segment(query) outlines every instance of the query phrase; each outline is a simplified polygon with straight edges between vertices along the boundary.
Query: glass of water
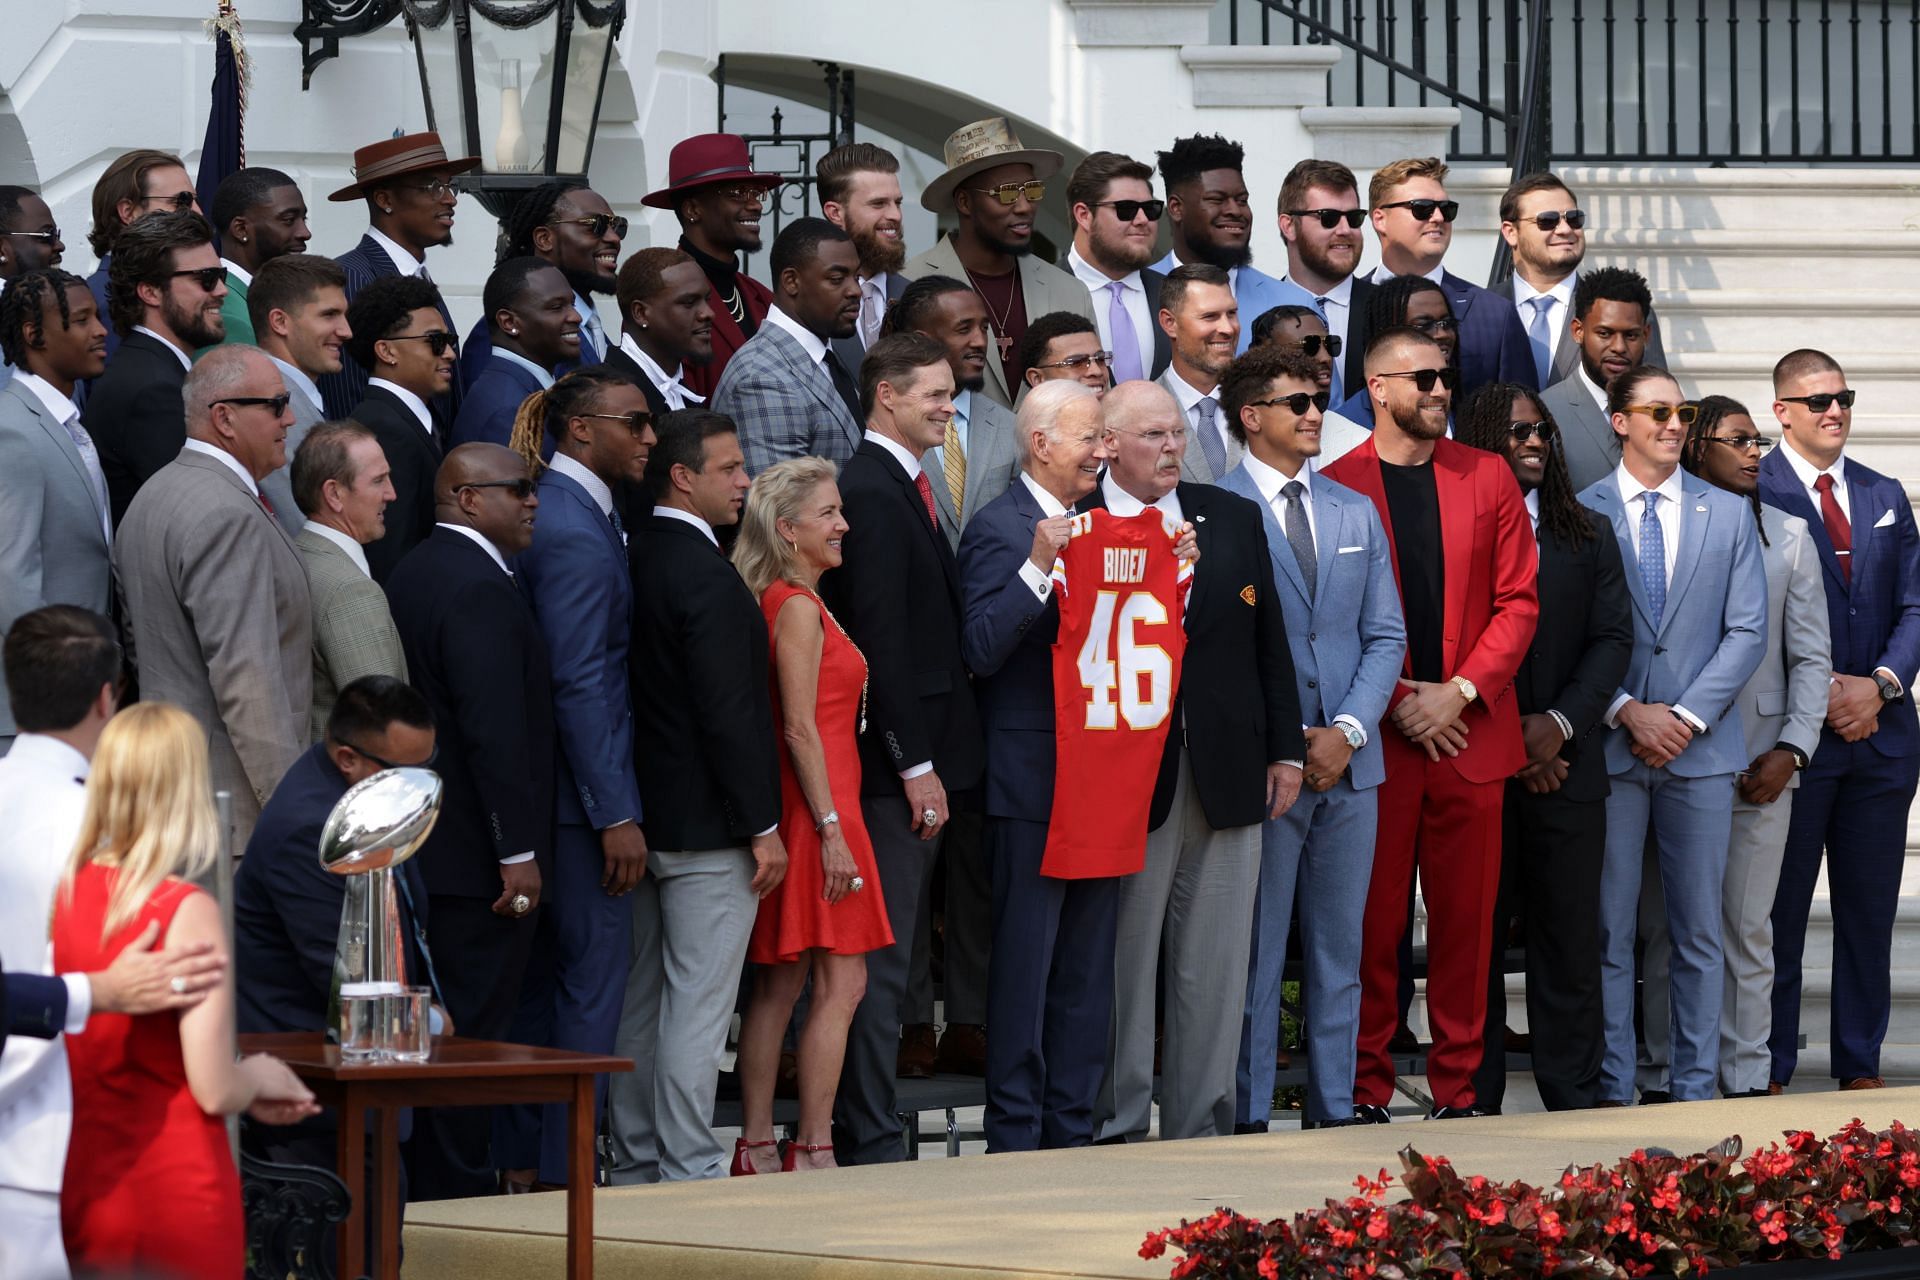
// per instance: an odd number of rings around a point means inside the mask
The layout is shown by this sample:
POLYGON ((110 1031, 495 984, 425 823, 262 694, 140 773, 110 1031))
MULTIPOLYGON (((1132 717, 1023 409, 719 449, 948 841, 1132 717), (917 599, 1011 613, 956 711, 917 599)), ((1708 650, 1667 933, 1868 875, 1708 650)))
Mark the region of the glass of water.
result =
POLYGON ((384 1034, 390 990, 381 983, 349 983, 342 985, 340 993, 340 1049, 342 1062, 365 1063, 377 1060, 382 1054, 386 1038, 384 1034))
POLYGON ((408 1062, 426 1062, 431 1055, 431 989, 426 987, 407 987, 401 994, 388 997, 392 1011, 390 1026, 392 1037, 389 1047, 393 1059, 408 1062))

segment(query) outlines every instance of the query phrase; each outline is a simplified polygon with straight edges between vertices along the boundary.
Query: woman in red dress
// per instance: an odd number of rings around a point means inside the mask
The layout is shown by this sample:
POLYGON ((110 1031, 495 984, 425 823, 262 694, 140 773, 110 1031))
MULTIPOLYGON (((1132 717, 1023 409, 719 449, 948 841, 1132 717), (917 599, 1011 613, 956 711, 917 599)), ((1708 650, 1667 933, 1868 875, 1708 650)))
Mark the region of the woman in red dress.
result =
MULTIPOLYGON (((63 1235, 74 1272, 174 1277, 239 1277, 244 1267, 244 1232, 239 1183, 222 1117, 245 1109, 268 1124, 287 1125, 318 1111, 311 1094, 282 1062, 260 1054, 235 1062, 233 980, 230 969, 223 983, 192 1009, 135 1016, 95 1013, 82 1033, 66 1038, 73 1094, 73 1122, 61 1197, 63 1235)), ((114 716, 100 736, 87 786, 87 808, 50 928, 56 971, 103 969, 151 924, 159 925, 162 947, 211 941, 222 956, 230 951, 216 902, 186 879, 204 873, 219 854, 217 819, 211 802, 205 733, 188 714, 167 703, 141 703, 114 716)))
POLYGON ((803 457, 778 464, 754 478, 733 560, 761 604, 769 627, 775 713, 782 731, 783 808, 779 831, 788 856, 787 877, 761 902, 747 957, 756 966, 753 990, 743 1020, 738 1053, 744 1120, 732 1170, 736 1175, 774 1171, 772 1103, 781 1042, 799 993, 812 973, 810 1008, 798 1039, 799 1130, 780 1167, 786 1170, 834 1167, 829 1127, 851 1020, 865 990, 865 953, 893 942, 860 803, 860 766, 855 737, 864 727, 867 663, 816 594, 821 574, 841 562, 840 539, 847 529, 831 462, 803 457))

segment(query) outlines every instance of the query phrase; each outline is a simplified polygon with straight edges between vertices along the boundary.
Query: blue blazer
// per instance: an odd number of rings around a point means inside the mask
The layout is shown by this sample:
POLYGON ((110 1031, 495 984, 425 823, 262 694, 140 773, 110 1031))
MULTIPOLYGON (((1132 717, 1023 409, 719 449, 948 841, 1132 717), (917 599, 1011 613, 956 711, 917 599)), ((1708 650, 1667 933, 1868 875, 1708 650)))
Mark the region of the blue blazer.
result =
MULTIPOLYGON (((1666 768, 1674 776, 1691 778, 1738 772, 1749 763, 1736 697, 1765 655, 1768 631, 1767 586, 1762 552, 1749 502, 1683 471, 1679 547, 1660 625, 1653 628, 1645 588, 1638 569, 1632 525, 1640 516, 1639 503, 1629 512, 1613 474, 1582 491, 1579 501, 1612 521, 1633 603, 1634 645, 1621 692, 1641 701, 1683 705, 1709 727, 1666 768)), ((1624 774, 1634 766, 1629 730, 1619 726, 1606 731, 1605 749, 1609 775, 1624 774)))
POLYGON ((1490 381, 1508 381, 1539 391, 1537 370, 1529 340, 1512 301, 1443 270, 1441 287, 1448 296, 1458 328, 1458 360, 1461 380, 1455 396, 1457 400, 1490 381))
MULTIPOLYGON (((469 395, 475 384, 490 366, 492 350, 488 320, 483 316, 471 329, 462 344, 456 377, 469 395)), ((583 330, 580 356, 576 360, 563 361, 552 370, 556 378, 580 368, 598 364, 602 360, 590 349, 583 330)), ((617 331, 611 336, 613 345, 617 347, 619 335, 617 331)))
POLYGON ((1902 484, 1847 457, 1844 469, 1852 534, 1851 582, 1844 581, 1821 515, 1784 454, 1785 444, 1762 459, 1759 482, 1762 500, 1806 521, 1823 565, 1831 635, 1833 668, 1843 674, 1869 676, 1878 666, 1890 668, 1909 692, 1908 696, 1881 709, 1878 731, 1866 740, 1884 757, 1902 758, 1920 753, 1920 732, 1912 689, 1920 664, 1920 536, 1902 484))
POLYGON ((624 820, 640 821, 642 809, 633 761, 633 724, 628 675, 632 594, 626 547, 612 523, 578 482, 549 468, 539 479, 539 505, 532 544, 517 558, 516 569, 526 587, 550 660, 555 728, 560 746, 555 792, 558 822, 598 830, 624 820))
POLYGON ((511 438, 513 423, 523 401, 544 386, 531 370, 509 359, 490 357, 483 372, 467 389, 450 432, 450 446, 482 441, 507 446, 511 438))
POLYGON ((63 1032, 68 1008, 68 992, 64 981, 60 977, 29 973, 6 973, 0 984, 0 1047, 12 1034, 41 1039, 51 1039, 63 1032))
POLYGON ((984 733, 986 812, 989 817, 1015 818, 1044 824, 1050 820, 1055 770, 1055 718, 1051 651, 1058 632, 1058 608, 1050 592, 1044 603, 1019 576, 1019 565, 1030 557, 1035 527, 1046 513, 1018 474, 1007 491, 979 510, 966 527, 957 553, 962 595, 962 652, 973 681, 984 733))
POLYGON ((1221 479, 1220 486, 1251 500, 1262 511, 1276 588, 1284 613, 1304 721, 1312 727, 1330 726, 1335 716, 1345 714, 1360 722, 1368 736, 1367 744, 1354 754, 1349 768, 1354 789, 1380 786, 1385 774, 1379 727, 1405 659, 1406 634, 1388 539, 1371 501, 1317 472, 1309 479, 1317 569, 1315 590, 1310 597, 1285 531, 1242 462, 1221 479))

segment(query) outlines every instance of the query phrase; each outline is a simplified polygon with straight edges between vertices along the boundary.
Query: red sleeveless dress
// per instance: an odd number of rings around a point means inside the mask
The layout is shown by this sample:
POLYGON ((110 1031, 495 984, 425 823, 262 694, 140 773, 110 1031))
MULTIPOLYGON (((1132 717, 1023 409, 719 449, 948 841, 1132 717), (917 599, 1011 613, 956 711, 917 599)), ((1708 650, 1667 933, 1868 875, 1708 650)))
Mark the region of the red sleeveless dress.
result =
MULTIPOLYGON (((244 1225, 239 1180, 229 1149, 224 1119, 204 1114, 189 1091, 179 1035, 179 1013, 169 1012, 138 1016, 94 1013, 83 1033, 66 1038, 73 1097, 73 1122, 62 1191, 63 1234, 74 1273, 134 1273, 154 1277, 239 1277, 244 1271, 244 1225)), ((151 920, 161 924, 160 946, 182 901, 201 890, 175 878, 164 881, 132 920, 102 944, 102 927, 118 869, 90 863, 77 875, 72 897, 57 896, 51 932, 56 972, 103 970, 151 920)))
POLYGON ((867 672, 865 660, 818 599, 802 588, 778 581, 765 590, 761 601, 770 636, 770 677, 777 730, 784 724, 774 657, 776 646, 775 621, 782 606, 795 595, 810 599, 819 610, 825 634, 816 697, 815 722, 823 742, 833 806, 864 888, 830 905, 823 897, 825 875, 814 820, 781 735, 782 814, 779 830, 788 858, 788 872, 778 887, 760 903, 747 957, 755 964, 790 963, 816 947, 837 954, 861 954, 893 943, 872 848, 860 807, 861 765, 856 746, 867 672))

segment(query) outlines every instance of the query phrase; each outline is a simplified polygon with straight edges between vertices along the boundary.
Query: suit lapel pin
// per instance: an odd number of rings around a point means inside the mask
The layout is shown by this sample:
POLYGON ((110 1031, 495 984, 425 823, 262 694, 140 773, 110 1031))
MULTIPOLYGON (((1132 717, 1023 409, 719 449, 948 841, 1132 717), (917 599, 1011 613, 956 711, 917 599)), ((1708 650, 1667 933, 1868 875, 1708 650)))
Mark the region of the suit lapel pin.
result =
POLYGON ((1239 595, 1244 602, 1250 606, 1255 606, 1257 598, 1255 588, 1251 583, 1242 588, 1239 595))
POLYGON ((1708 508, 1704 505, 1696 505, 1695 509, 1697 513, 1706 513, 1708 508))

